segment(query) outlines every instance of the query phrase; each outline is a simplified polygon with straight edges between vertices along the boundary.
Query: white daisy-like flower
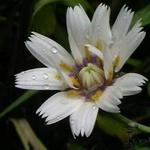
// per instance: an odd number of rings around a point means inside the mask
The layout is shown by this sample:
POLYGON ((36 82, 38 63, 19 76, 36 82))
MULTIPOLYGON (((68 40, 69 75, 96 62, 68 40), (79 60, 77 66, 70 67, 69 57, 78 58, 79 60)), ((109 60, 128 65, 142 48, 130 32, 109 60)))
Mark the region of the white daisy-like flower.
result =
POLYGON ((59 121, 69 116, 71 129, 74 137, 79 135, 88 137, 92 132, 96 119, 99 108, 104 111, 114 113, 119 113, 120 111, 118 105, 122 102, 119 100, 125 96, 134 95, 141 91, 140 85, 141 87, 147 79, 142 75, 135 73, 128 73, 122 76, 118 73, 129 57, 139 45, 145 37, 145 33, 142 29, 140 21, 139 21, 131 28, 131 23, 134 13, 125 6, 122 7, 117 18, 112 27, 111 28, 109 23, 110 15, 110 8, 104 4, 100 4, 94 14, 92 21, 90 21, 84 10, 81 6, 76 6, 73 8, 68 8, 67 13, 67 26, 69 42, 71 51, 71 55, 61 46, 54 41, 38 33, 33 32, 29 39, 25 44, 29 51, 41 62, 47 67, 43 68, 40 68, 28 70, 20 73, 16 75, 16 87, 24 89, 39 90, 60 90, 60 91, 48 99, 37 111, 42 118, 46 118, 47 124, 51 124, 59 121))

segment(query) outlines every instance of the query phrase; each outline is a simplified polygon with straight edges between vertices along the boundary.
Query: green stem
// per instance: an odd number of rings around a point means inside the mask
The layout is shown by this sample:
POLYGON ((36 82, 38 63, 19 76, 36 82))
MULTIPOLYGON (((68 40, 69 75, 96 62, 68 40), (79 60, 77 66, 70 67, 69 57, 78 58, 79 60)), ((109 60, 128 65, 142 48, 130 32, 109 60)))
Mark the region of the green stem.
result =
POLYGON ((37 91, 28 91, 26 92, 21 96, 18 98, 11 104, 3 110, 0 114, 0 119, 6 115, 8 113, 18 106, 24 102, 37 93, 37 91))
POLYGON ((130 138, 142 132, 149 133, 150 133, 150 127, 146 126, 131 120, 120 114, 116 114, 112 113, 101 112, 97 117, 97 124, 100 129, 106 133, 112 136, 117 137, 124 143, 128 143, 130 138))
POLYGON ((143 125, 134 121, 131 120, 120 114, 112 114, 112 116, 123 122, 129 126, 130 127, 138 130, 142 132, 149 133, 150 133, 150 127, 145 125, 143 125))
POLYGON ((18 134, 21 140, 25 150, 31 150, 31 146, 33 150, 47 150, 46 146, 45 146, 42 142, 37 136, 35 133, 27 120, 23 118, 19 119, 11 119, 12 123, 13 123, 18 134))

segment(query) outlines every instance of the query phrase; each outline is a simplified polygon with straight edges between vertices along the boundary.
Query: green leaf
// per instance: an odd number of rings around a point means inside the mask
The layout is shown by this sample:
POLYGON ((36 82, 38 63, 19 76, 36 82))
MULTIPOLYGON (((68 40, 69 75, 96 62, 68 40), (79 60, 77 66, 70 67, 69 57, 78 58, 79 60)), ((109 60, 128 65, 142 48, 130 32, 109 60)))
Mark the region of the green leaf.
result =
POLYGON ((37 14, 35 13, 39 13, 37 12, 40 11, 45 5, 53 3, 58 1, 60 0, 39 0, 35 3, 33 16, 37 14))
POLYGON ((80 4, 83 8, 87 10, 88 9, 92 10, 92 8, 90 4, 89 4, 87 0, 60 0, 61 2, 68 6, 72 6, 79 5, 80 4))
POLYGON ((139 144, 140 145, 136 145, 132 150, 150 150, 150 148, 146 146, 142 146, 139 144))
POLYGON ((20 138, 25 149, 25 150, 29 150, 31 149, 30 146, 34 149, 32 150, 47 150, 47 149, 36 135, 32 129, 30 125, 26 119, 11 119, 12 122, 20 138))
POLYGON ((45 35, 49 35, 55 31, 56 19, 54 12, 54 11, 51 5, 47 5, 43 7, 42 6, 42 10, 41 8, 34 16, 33 14, 32 23, 32 30, 40 33, 45 35))
POLYGON ((32 30, 33 30, 45 35, 49 35, 55 31, 56 21, 55 12, 53 10, 54 6, 50 5, 58 2, 62 4, 69 6, 73 6, 81 4, 86 10, 89 9, 93 10, 92 9, 92 8, 86 0, 39 0, 35 3, 34 10, 32 17, 32 30))
POLYGON ((147 90, 149 97, 150 95, 150 82, 148 82, 147 86, 147 90))
POLYGON ((127 62, 127 64, 128 64, 134 67, 138 67, 142 65, 144 63, 142 61, 137 59, 131 58, 129 58, 127 62))
POLYGON ((134 130, 130 130, 130 129, 127 123, 126 123, 120 119, 117 115, 118 114, 114 115, 109 113, 103 113, 101 112, 97 117, 97 123, 98 127, 106 133, 112 136, 117 137, 124 143, 127 143, 132 136, 136 133, 138 132, 134 130))
POLYGON ((142 19, 142 25, 144 26, 150 24, 150 4, 148 5, 142 9, 136 12, 133 20, 133 25, 137 20, 142 19))
POLYGON ((86 1, 88 0, 39 0, 35 3, 33 16, 44 7, 49 4, 56 3, 57 2, 62 3, 68 6, 73 6, 81 4, 79 5, 81 5, 86 9, 92 9, 92 8, 88 2, 86 1))
POLYGON ((85 148, 80 145, 76 143, 68 143, 67 146, 67 150, 87 150, 85 148))
POLYGON ((18 98, 11 104, 0 113, 0 118, 4 117, 4 116, 14 109, 20 105, 24 102, 28 100, 30 98, 38 92, 36 91, 28 91, 26 92, 21 96, 18 98))
POLYGON ((127 143, 132 136, 136 134, 138 134, 142 132, 149 134, 150 134, 150 127, 136 122, 131 120, 120 114, 116 114, 103 112, 103 113, 101 112, 99 116, 98 114, 97 121, 98 125, 102 130, 111 135, 114 136, 118 137, 121 141, 127 143))

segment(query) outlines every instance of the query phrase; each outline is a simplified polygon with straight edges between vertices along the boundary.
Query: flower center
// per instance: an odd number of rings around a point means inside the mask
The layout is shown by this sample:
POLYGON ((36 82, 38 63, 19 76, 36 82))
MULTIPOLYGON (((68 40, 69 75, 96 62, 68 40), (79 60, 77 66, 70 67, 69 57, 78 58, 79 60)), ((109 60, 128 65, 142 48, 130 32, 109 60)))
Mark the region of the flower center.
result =
POLYGON ((97 66, 91 63, 88 63, 87 66, 86 66, 80 70, 79 75, 79 79, 83 86, 85 88, 89 90, 90 89, 97 88, 97 87, 102 85, 104 82, 104 73, 102 69, 101 69, 97 66))

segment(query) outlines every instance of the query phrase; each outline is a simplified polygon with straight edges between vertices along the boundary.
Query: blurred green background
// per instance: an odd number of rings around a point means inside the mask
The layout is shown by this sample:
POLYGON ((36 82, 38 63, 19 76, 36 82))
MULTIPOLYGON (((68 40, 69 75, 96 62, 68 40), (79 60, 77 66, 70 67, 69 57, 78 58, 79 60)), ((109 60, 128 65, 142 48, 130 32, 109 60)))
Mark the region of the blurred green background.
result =
MULTIPOLYGON (((75 150, 150 150, 150 134, 142 133, 136 133, 135 135, 133 130, 129 129, 120 123, 116 123, 114 118, 110 122, 109 118, 102 118, 107 114, 102 114, 97 123, 90 137, 89 138, 79 137, 75 140, 71 133, 69 126, 68 118, 55 124, 48 126, 44 123, 44 120, 37 116, 35 112, 40 105, 50 96, 58 91, 27 92, 24 90, 18 89, 14 87, 14 74, 18 73, 21 71, 42 66, 26 49, 24 43, 31 31, 36 31, 49 37, 56 41, 69 50, 66 28, 66 11, 68 6, 74 6, 80 3, 84 8, 91 19, 96 7, 102 2, 110 6, 111 8, 111 23, 113 23, 116 16, 121 7, 125 4, 131 8, 136 12, 133 23, 140 18, 142 18, 142 23, 147 34, 146 37, 140 46, 128 61, 123 70, 125 72, 137 72, 145 76, 150 79, 150 0, 1 0, 0 3, 0 150, 21 150, 25 149, 27 150, 31 149, 36 150, 75 150)), ((120 106, 123 115, 131 119, 150 126, 150 81, 143 87, 143 91, 139 94, 135 96, 131 96, 123 99, 123 102, 120 106)))

